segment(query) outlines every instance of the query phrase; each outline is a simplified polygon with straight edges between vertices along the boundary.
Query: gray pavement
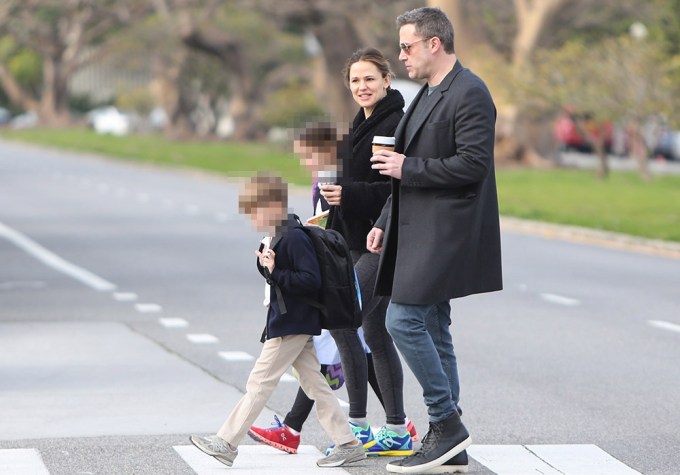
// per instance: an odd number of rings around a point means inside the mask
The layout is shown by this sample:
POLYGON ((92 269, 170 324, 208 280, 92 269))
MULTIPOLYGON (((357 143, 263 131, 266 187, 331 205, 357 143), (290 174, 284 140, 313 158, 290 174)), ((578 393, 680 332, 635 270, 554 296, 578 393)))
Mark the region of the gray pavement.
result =
MULTIPOLYGON (((0 221, 6 228, 0 235, 0 473, 8 473, 8 457, 39 457, 49 474, 227 473, 228 468, 194 467, 185 458, 188 433, 215 431, 240 395, 258 349, 264 314, 261 305, 262 282, 254 271, 252 250, 259 237, 237 213, 235 182, 191 171, 160 169, 0 141, 0 221), (105 291, 65 271, 67 262, 113 285, 105 291), (56 264, 38 250, 46 250, 64 261, 56 264), (24 248, 8 229, 27 238, 24 248)), ((463 385, 463 408, 477 448, 472 449, 471 473, 565 473, 581 475, 675 474, 680 460, 680 365, 680 262, 671 251, 648 253, 644 241, 635 247, 619 246, 609 239, 578 239, 533 223, 505 221, 503 236, 505 291, 453 302, 453 330, 463 385), (575 459, 592 464, 577 469, 567 464, 575 459)), ((246 439, 242 470, 252 474, 259 462, 266 470, 291 463, 291 457, 264 452, 246 439)), ((427 417, 417 382, 406 367, 406 412, 423 434, 427 430, 427 417)), ((260 422, 267 425, 273 413, 285 415, 298 387, 291 380, 279 384, 260 422)), ((309 466, 300 470, 318 471, 313 465, 314 452, 330 443, 313 415, 304 427, 302 443, 308 445, 309 466)), ((385 459, 364 462, 347 470, 354 474, 385 473, 385 459)), ((311 206, 307 190, 295 190, 291 206, 304 217, 311 206)), ((376 399, 370 395, 369 418, 375 427, 385 422, 376 399)))

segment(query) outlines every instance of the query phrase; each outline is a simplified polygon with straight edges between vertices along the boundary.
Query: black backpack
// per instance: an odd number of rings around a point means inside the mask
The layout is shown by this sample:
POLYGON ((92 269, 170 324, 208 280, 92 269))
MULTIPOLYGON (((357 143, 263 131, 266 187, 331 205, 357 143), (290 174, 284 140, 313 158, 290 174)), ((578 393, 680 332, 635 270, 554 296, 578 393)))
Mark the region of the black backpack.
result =
POLYGON ((311 238, 319 264, 321 274, 322 284, 320 292, 320 302, 312 300, 304 300, 310 305, 321 310, 321 328, 332 330, 336 329, 359 328, 362 323, 360 291, 349 248, 343 236, 335 230, 327 230, 317 226, 305 226, 300 223, 300 228, 311 238))

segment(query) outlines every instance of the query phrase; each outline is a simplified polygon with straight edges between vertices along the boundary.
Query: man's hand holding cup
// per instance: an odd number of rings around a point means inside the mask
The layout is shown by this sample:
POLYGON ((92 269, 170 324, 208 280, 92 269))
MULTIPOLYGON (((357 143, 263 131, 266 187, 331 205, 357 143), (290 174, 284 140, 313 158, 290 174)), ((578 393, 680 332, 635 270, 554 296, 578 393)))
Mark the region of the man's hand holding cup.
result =
POLYGON ((373 156, 371 157, 372 169, 378 170, 380 174, 390 176, 397 179, 401 179, 401 171, 405 156, 394 151, 395 145, 395 137, 374 136, 372 148, 373 156))

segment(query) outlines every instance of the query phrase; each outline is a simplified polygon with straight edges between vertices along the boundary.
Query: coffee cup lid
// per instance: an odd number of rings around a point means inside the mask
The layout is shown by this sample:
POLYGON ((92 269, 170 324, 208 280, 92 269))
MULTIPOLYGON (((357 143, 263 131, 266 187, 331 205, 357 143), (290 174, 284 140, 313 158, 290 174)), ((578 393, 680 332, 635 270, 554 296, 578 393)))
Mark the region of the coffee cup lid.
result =
POLYGON ((381 136, 374 136, 373 139, 372 143, 374 144, 387 145, 394 146, 395 144, 395 137, 381 136))

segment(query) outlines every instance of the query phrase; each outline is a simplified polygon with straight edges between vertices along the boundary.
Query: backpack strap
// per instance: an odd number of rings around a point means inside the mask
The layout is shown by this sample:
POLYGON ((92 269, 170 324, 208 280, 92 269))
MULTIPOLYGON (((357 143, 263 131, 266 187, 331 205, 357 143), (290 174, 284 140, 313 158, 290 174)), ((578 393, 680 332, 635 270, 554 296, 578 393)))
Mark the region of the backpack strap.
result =
MULTIPOLYGON (((274 287, 275 293, 276 291, 277 301, 281 315, 287 314, 287 308, 280 288, 271 278, 271 274, 268 268, 266 266, 264 269, 265 276, 269 285, 274 287)), ((281 237, 279 236, 274 236, 271 242, 269 247, 272 248, 280 241, 281 237)))

